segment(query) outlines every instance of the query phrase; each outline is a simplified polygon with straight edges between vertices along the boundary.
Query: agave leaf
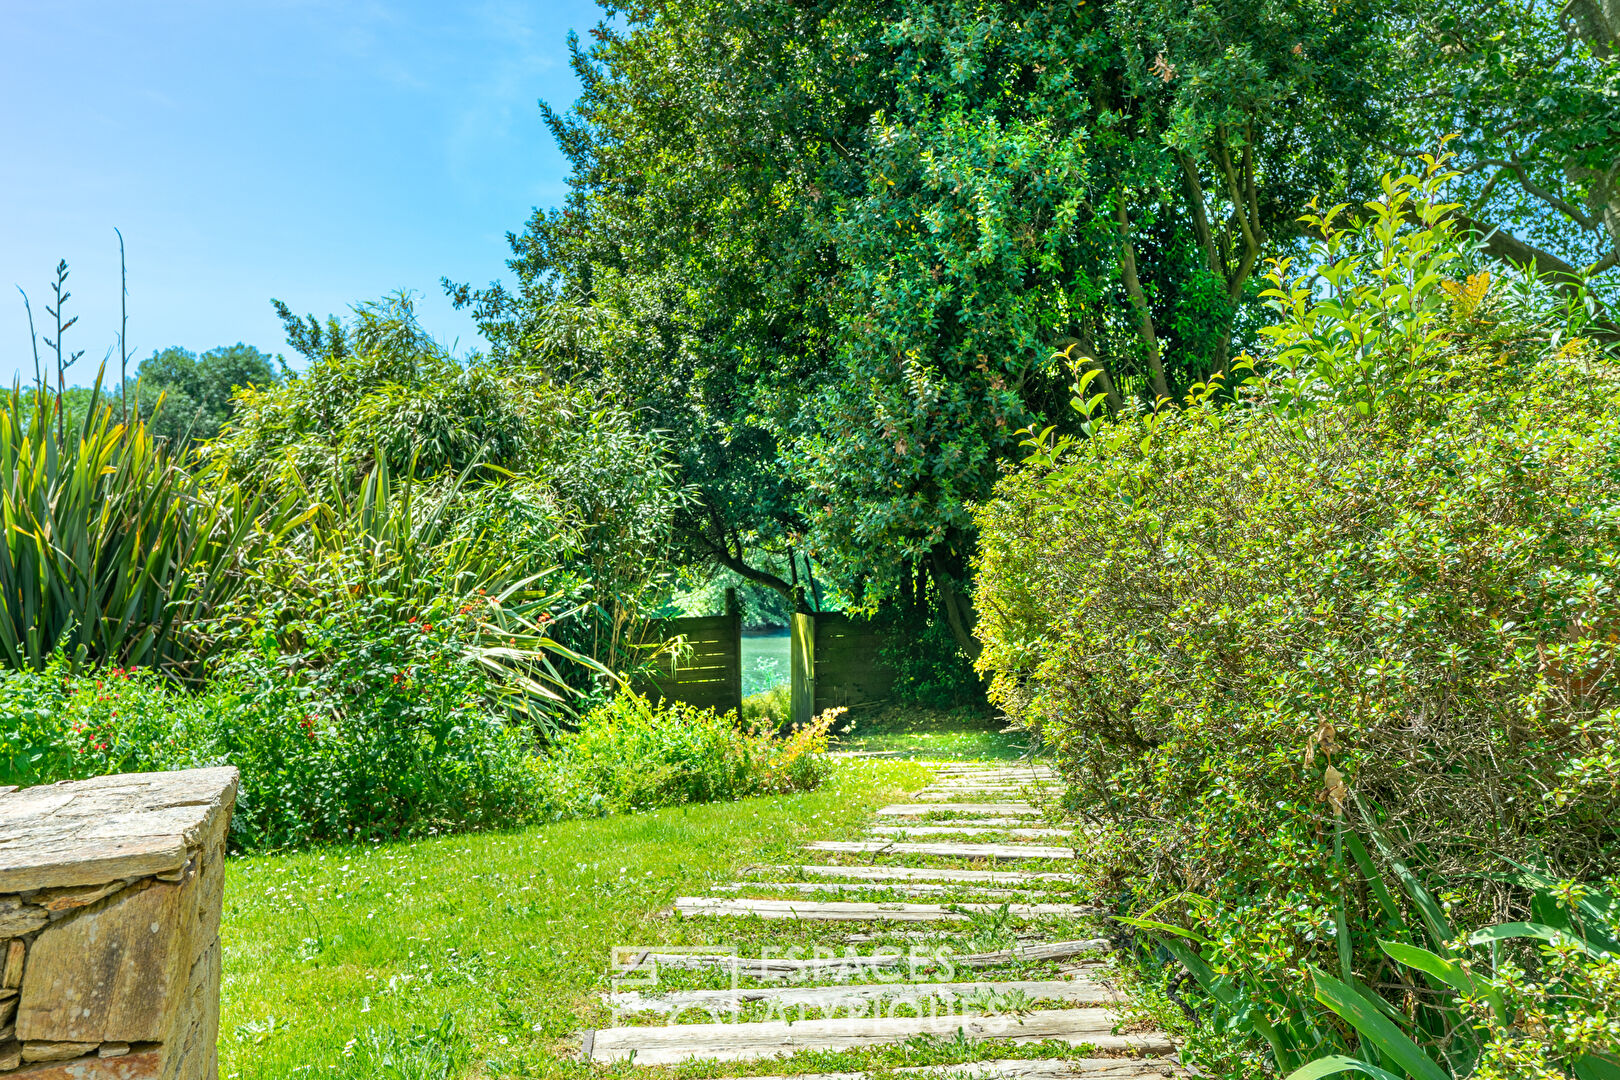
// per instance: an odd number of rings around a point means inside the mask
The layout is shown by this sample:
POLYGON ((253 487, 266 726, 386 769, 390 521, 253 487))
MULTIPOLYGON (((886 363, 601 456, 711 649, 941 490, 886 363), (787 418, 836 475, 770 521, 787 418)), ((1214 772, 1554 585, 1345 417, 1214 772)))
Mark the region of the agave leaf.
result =
POLYGON ((1114 921, 1138 928, 1166 933, 1186 938, 1200 945, 1209 944, 1206 939, 1190 931, 1172 924, 1141 918, 1122 916, 1113 916, 1114 921))
POLYGON ((1587 1055, 1574 1062, 1572 1068, 1578 1080, 1620 1080, 1620 1060, 1613 1056, 1587 1055))

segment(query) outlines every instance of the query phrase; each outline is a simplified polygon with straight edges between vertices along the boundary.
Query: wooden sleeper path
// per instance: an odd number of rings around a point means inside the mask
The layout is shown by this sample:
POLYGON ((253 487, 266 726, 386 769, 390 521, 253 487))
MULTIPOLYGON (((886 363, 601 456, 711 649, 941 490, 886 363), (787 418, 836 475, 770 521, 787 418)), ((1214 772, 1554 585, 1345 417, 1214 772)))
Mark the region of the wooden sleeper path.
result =
POLYGON ((1036 882, 1077 882, 1079 878, 1069 873, 978 870, 927 867, 845 866, 830 864, 806 864, 794 866, 763 866, 748 868, 747 873, 774 873, 849 878, 867 881, 936 881, 977 882, 1014 885, 1036 882))
POLYGON ((802 1008, 834 1013, 880 1001, 887 1007, 903 1004, 922 1005, 986 994, 1021 994, 1031 1001, 1056 1001, 1095 1006, 1116 1003, 1119 995, 1099 984, 1069 979, 912 983, 839 984, 805 987, 771 987, 728 989, 703 989, 644 995, 639 991, 605 995, 608 1005, 626 1013, 678 1014, 685 1009, 732 1010, 747 1004, 762 1003, 774 1009, 802 1008))
POLYGON ((944 806, 932 803, 893 804, 878 809, 877 815, 885 816, 919 817, 942 812, 985 814, 1002 814, 1028 816, 1036 816, 1041 812, 1035 807, 1024 803, 998 802, 994 803, 961 803, 944 806))
MULTIPOLYGON (((1104 1058, 1089 1059, 1022 1059, 987 1061, 964 1064, 902 1067, 891 1071, 897 1074, 924 1080, 935 1077, 951 1080, 1157 1080, 1178 1075, 1178 1068, 1169 1060, 1104 1058)), ((865 1080, 865 1073, 816 1073, 791 1076, 755 1076, 747 1080, 865 1080)))
MULTIPOLYGON (((617 1026, 586 1033, 582 1049, 587 1060, 663 1066, 693 1059, 742 1061, 802 1050, 859 1050, 925 1037, 1026 1042, 1056 1040, 1110 1054, 1163 1055, 1173 1048, 1162 1032, 1120 1033, 1113 992, 1084 978, 917 983, 919 971, 949 977, 952 970, 978 970, 1017 964, 1064 961, 1063 974, 1083 977, 1090 957, 1111 947, 1107 939, 1020 943, 1008 949, 963 955, 908 956, 892 945, 862 956, 851 944, 845 955, 741 957, 731 953, 642 953, 623 970, 644 973, 644 966, 730 971, 733 987, 608 995, 609 1004, 625 1012, 665 1014, 673 1023, 685 1009, 734 1012, 751 1003, 765 1006, 769 1018, 750 1022, 617 1026), (865 972, 889 981, 837 985, 743 988, 735 980, 846 979, 865 972), (998 998, 1009 995, 1013 1003, 1063 1002, 1066 1008, 1006 1008, 998 998), (907 967, 913 982, 896 982, 894 969, 907 967), (776 1019, 788 1009, 799 1011, 798 1019, 776 1019), (898 1008, 922 1015, 892 1015, 898 1008)), ((815 880, 734 882, 715 891, 838 891, 885 889, 909 896, 960 890, 986 898, 1037 898, 1043 891, 1016 886, 1076 883, 1073 875, 933 867, 810 864, 748 869, 754 876, 780 874, 815 880)), ((734 916, 867 923, 951 923, 998 912, 1024 919, 1096 915, 1098 907, 1068 903, 931 903, 762 899, 734 896, 677 897, 673 910, 689 917, 734 916)), ((883 808, 880 817, 916 817, 940 811, 1034 816, 1038 811, 1023 802, 955 803, 956 798, 1025 792, 1045 777, 1037 769, 950 769, 912 802, 883 808)), ((999 1061, 901 1069, 901 1073, 978 1080, 1050 1080, 1078 1076, 1101 1080, 1141 1080, 1173 1074, 1169 1061, 1138 1057, 1049 1061, 999 1061)), ((1074 859, 1075 848, 1031 843, 873 841, 813 841, 806 849, 831 854, 916 855, 985 859, 1074 859)), ((1075 835, 1065 830, 1017 824, 1017 817, 995 817, 922 825, 873 824, 871 833, 901 835, 999 835, 1026 840, 1075 835)), ((779 1078, 783 1080, 867 1080, 862 1073, 779 1078)), ((889 939, 919 932, 891 929, 889 939)))
POLYGON ((807 850, 828 852, 876 854, 903 854, 996 859, 1051 859, 1072 860, 1076 856, 1073 848, 1031 844, 950 843, 914 843, 898 841, 817 841, 806 845, 807 850))
POLYGON ((588 1040, 587 1055, 595 1061, 630 1061, 643 1065, 668 1065, 694 1058, 733 1061, 770 1056, 799 1049, 846 1050, 886 1045, 925 1035, 952 1037, 960 1030, 970 1039, 1006 1039, 1019 1044, 1054 1039, 1103 1051, 1167 1052, 1172 1048, 1164 1035, 1116 1035, 1119 1016, 1107 1008, 1036 1009, 1016 1015, 965 1016, 957 1015, 876 1018, 860 1023, 840 1018, 734 1024, 720 1023, 667 1026, 631 1026, 596 1030, 588 1040))
MULTIPOLYGON (((844 977, 864 970, 879 970, 910 965, 910 956, 893 952, 827 957, 739 957, 733 954, 659 953, 650 950, 637 956, 635 962, 688 970, 735 970, 739 977, 766 981, 784 978, 804 978, 822 976, 844 977)), ((1021 944, 1010 949, 950 956, 949 961, 954 968, 980 970, 1013 964, 1083 959, 1109 951, 1112 946, 1106 938, 1093 938, 1021 944)))
POLYGON ((755 916, 765 919, 789 919, 838 922, 932 922, 969 920, 971 913, 991 913, 1005 907, 1011 916, 1025 918, 1040 916, 1079 917, 1098 914, 1100 909, 1087 905, 1046 903, 1024 904, 963 903, 946 905, 867 901, 829 901, 775 900, 732 897, 677 897, 672 908, 683 916, 755 916))
POLYGON ((1073 830, 1042 827, 1023 827, 1007 825, 981 825, 969 822, 961 824, 899 825, 877 825, 869 827, 867 833, 875 835, 919 836, 948 835, 996 835, 1016 839, 1071 838, 1074 834, 1073 830))
POLYGON ((756 881, 732 883, 714 886, 716 891, 733 892, 750 889, 765 890, 787 890, 803 892, 842 892, 872 890, 882 890, 905 896, 927 896, 971 890, 976 897, 1000 899, 1011 899, 1033 897, 1043 895, 1042 891, 1029 889, 988 888, 970 883, 916 883, 859 881, 855 882, 811 881, 756 881))

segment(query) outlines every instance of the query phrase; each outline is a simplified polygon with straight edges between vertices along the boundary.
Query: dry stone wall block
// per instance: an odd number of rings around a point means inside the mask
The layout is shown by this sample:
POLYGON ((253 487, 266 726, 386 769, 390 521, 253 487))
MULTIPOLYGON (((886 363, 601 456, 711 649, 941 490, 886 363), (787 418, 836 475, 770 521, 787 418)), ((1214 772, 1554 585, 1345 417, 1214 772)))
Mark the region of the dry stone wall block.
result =
POLYGON ((0 793, 0 1080, 216 1080, 220 959, 218 934, 223 895, 225 840, 238 782, 234 768, 105 777, 0 793))
POLYGON ((162 1039, 169 1001, 176 988, 176 938, 180 932, 180 884, 153 882, 128 888, 49 927, 34 942, 22 994, 17 1031, 23 1040, 156 1042, 162 1039))
POLYGON ((62 1062, 27 1065, 18 1071, 7 1075, 6 1080, 159 1080, 162 1054, 159 1049, 147 1049, 108 1059, 97 1056, 84 1057, 62 1062))
POLYGON ((5 950, 3 967, 0 971, 0 987, 8 989, 20 988, 26 955, 26 945, 21 939, 10 941, 5 950))

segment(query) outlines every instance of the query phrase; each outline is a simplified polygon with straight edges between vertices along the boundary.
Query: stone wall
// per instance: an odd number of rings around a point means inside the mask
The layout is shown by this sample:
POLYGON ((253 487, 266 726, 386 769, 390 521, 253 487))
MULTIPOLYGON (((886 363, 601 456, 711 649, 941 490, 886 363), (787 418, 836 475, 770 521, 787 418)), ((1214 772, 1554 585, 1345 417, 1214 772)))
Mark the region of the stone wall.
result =
POLYGON ((237 789, 237 770, 222 768, 111 776, 18 790, 0 788, 0 1080, 215 1080, 220 978, 219 923, 222 899, 225 836, 237 789))

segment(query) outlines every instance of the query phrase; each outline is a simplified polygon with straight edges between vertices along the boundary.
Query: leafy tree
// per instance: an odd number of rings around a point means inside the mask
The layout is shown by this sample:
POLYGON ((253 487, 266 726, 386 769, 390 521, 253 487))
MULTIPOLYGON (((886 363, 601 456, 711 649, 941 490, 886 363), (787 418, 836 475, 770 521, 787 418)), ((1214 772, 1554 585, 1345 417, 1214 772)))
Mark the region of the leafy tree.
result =
POLYGON ((419 483, 435 497, 421 500, 456 544, 482 551, 493 543, 513 580, 534 579, 562 597, 547 617, 576 608, 581 615, 550 629, 568 645, 616 667, 624 660, 630 625, 658 601, 667 580, 670 521, 681 501, 663 436, 643 429, 627 411, 532 367, 492 363, 481 354, 458 359, 419 326, 409 294, 357 304, 350 320, 299 318, 278 303, 290 343, 309 363, 284 383, 239 394, 236 414, 203 454, 245 484, 265 486, 308 502, 333 505, 350 500, 378 474, 419 483))
POLYGON ((299 320, 282 305, 277 307, 289 329, 289 343, 307 358, 306 369, 278 385, 249 390, 237 398, 237 414, 207 451, 225 462, 233 475, 261 481, 342 473, 356 482, 370 471, 380 452, 394 475, 434 476, 460 472, 477 463, 521 470, 528 456, 546 437, 545 397, 531 394, 526 378, 460 362, 418 325, 410 296, 402 294, 357 305, 351 322, 299 320))
POLYGON ((138 410, 153 436, 166 439, 177 448, 214 437, 233 413, 233 395, 240 389, 274 386, 279 377, 270 357, 251 346, 239 344, 215 348, 198 355, 177 346, 158 351, 140 364, 133 390, 138 410))
POLYGON ((1378 60, 1377 23, 1364 5, 1233 0, 1209 7, 1165 0, 1119 0, 1063 6, 916 0, 898 5, 661 0, 622 9, 623 28, 601 27, 590 50, 574 49, 584 93, 572 115, 547 115, 575 170, 566 209, 536 216, 514 246, 517 291, 452 289, 506 349, 554 356, 642 408, 671 433, 697 500, 682 526, 692 551, 791 595, 792 586, 746 552, 808 546, 851 603, 870 608, 901 592, 924 567, 961 646, 976 650, 964 578, 974 535, 966 504, 984 496, 1022 428, 1062 414, 1072 374, 1052 356, 1065 348, 1102 371, 1109 398, 1171 396, 1225 365, 1267 243, 1291 237, 1308 196, 1355 176, 1377 121, 1362 76, 1378 60))
POLYGON ((1593 288, 1613 306, 1620 283, 1620 88, 1620 16, 1601 0, 1513 3, 1502 0, 1444 0, 1399 10, 1390 32, 1401 40, 1395 54, 1406 62, 1389 69, 1390 83, 1381 90, 1404 125, 1393 153, 1413 160, 1447 136, 1464 178, 1459 190, 1460 216, 1477 230, 1490 254, 1522 264, 1532 260, 1571 291, 1578 280, 1594 276, 1593 288))

